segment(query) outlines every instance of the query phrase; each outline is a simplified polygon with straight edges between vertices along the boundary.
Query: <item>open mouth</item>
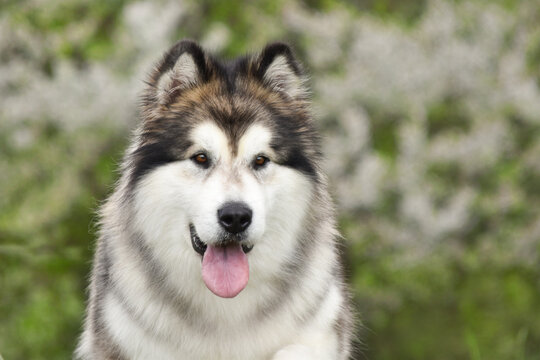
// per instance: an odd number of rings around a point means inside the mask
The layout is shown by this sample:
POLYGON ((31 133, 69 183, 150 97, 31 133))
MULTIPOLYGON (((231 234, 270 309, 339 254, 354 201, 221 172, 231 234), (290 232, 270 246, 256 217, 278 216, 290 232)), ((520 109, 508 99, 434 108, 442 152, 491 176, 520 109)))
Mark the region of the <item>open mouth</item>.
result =
MULTIPOLYGON (((207 245, 203 242, 201 240, 197 233, 195 228, 193 224, 190 224, 189 227, 190 228, 191 242, 194 250, 202 256, 204 256, 205 252, 207 249, 207 245)), ((225 247, 231 243, 236 242, 240 242, 236 239, 229 238, 219 243, 219 247, 225 247)), ((253 248, 253 244, 242 243, 241 246, 242 249, 245 254, 249 253, 253 248)))
POLYGON ((190 224, 190 232, 192 245, 195 251, 202 256, 202 278, 207 288, 216 295, 225 298, 232 298, 239 294, 247 285, 249 278, 249 266, 246 254, 253 249, 253 245, 241 244, 240 239, 236 238, 227 237, 219 243, 214 245, 203 243, 197 233, 193 224, 190 224))

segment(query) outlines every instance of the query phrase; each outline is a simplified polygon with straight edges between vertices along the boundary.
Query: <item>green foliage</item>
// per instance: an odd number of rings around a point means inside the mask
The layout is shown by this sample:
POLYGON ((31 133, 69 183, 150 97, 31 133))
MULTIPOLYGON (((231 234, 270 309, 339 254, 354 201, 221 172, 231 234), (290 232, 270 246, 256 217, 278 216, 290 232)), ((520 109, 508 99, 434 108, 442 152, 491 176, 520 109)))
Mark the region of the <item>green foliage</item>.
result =
POLYGON ((438 260, 410 268, 398 268, 388 260, 356 263, 356 271, 360 274, 355 277, 355 290, 359 302, 369 304, 362 313, 366 327, 361 332, 361 337, 366 345, 366 358, 389 359, 396 358, 396 349, 399 349, 399 359, 435 358, 440 359, 538 359, 538 340, 540 336, 540 324, 528 318, 540 309, 540 303, 537 293, 539 271, 531 273, 527 268, 502 269, 485 264, 480 267, 467 265, 455 260, 446 262, 438 260))
POLYGON ((61 56, 70 58, 80 62, 106 58, 112 51, 114 46, 110 35, 114 32, 118 23, 118 18, 126 1, 122 0, 75 1, 69 0, 62 0, 49 3, 47 11, 30 0, 10 3, 3 5, 5 11, 9 11, 12 18, 18 25, 42 32, 58 34, 61 40, 53 51, 52 56, 61 56), (70 32, 76 28, 84 33, 82 38, 70 36, 70 32))
POLYGON ((372 145, 374 150, 390 161, 394 161, 398 154, 397 127, 401 119, 400 114, 388 112, 386 109, 382 109, 378 107, 366 107, 372 123, 372 145))
POLYGON ((447 131, 469 131, 472 123, 472 119, 467 113, 458 99, 449 96, 441 102, 433 105, 432 107, 428 109, 427 119, 428 123, 428 136, 435 136, 439 133, 447 131))
POLYGON ((405 0, 407 1, 399 0, 351 0, 348 2, 363 12, 370 12, 376 14, 376 15, 386 19, 400 21, 406 24, 414 24, 421 16, 426 8, 427 2, 426 0, 405 0))
POLYGON ((2 147, 2 156, 9 154, 9 158, 20 172, 4 200, 4 210, 0 216, 0 244, 2 296, 0 300, 0 317, 2 321, 0 328, 0 348, 5 359, 33 359, 70 358, 78 336, 83 318, 86 284, 95 236, 94 219, 97 199, 103 199, 114 180, 115 159, 118 159, 124 141, 112 132, 106 132, 102 130, 82 129, 80 133, 68 135, 46 125, 39 133, 39 141, 32 147, 23 151, 2 147), (69 152, 75 142, 98 136, 107 145, 98 152, 87 157, 69 152), (58 174, 64 170, 58 166, 67 166, 72 177, 68 180, 71 184, 58 182, 58 174), (74 193, 69 188, 80 181, 74 193), (71 155, 79 155, 79 160, 71 155))

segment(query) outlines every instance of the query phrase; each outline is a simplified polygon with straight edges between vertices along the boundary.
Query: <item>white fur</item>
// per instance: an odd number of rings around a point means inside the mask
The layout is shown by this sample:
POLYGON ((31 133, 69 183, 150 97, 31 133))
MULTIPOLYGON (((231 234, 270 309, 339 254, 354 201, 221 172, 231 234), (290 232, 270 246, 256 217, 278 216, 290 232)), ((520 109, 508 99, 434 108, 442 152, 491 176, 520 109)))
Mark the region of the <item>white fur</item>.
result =
MULTIPOLYGON (((332 285, 315 317, 302 326, 297 324, 294 314, 304 313, 320 291, 322 284, 332 284, 332 268, 337 260, 332 241, 321 243, 305 271, 309 274, 301 284, 296 284, 284 300, 288 304, 269 317, 247 327, 248 320, 258 309, 259 304, 272 295, 273 283, 287 261, 291 260, 314 195, 312 182, 299 172, 271 162, 275 155, 270 147, 271 131, 262 125, 253 125, 240 140, 237 154, 233 155, 225 135, 214 123, 206 122, 196 127, 190 135, 194 145, 190 150, 193 155, 204 150, 213 165, 211 169, 202 169, 191 160, 178 161, 154 169, 139 182, 134 199, 133 227, 142 234, 153 255, 165 270, 166 278, 161 280, 178 296, 194 300, 201 312, 201 323, 213 323, 212 330, 202 336, 186 323, 171 305, 152 293, 128 238, 120 234, 110 249, 114 260, 110 275, 125 302, 120 304, 118 298, 108 295, 105 300, 104 311, 110 334, 131 359, 173 359, 300 360, 305 359, 318 360, 337 359, 338 345, 333 325, 344 300, 336 285, 332 285), (233 299, 223 299, 210 292, 203 283, 201 275, 201 257, 192 248, 188 224, 193 223, 202 241, 209 243, 216 241, 220 230, 216 212, 226 201, 244 201, 253 211, 252 223, 247 231, 247 238, 255 246, 249 254, 250 279, 245 289, 233 299), (262 170, 254 170, 251 164, 254 157, 262 153, 271 160, 262 170), (135 314, 139 322, 131 320, 135 314)), ((104 218, 117 216, 119 204, 114 202, 104 209, 104 218)), ((330 218, 324 228, 333 229, 330 218)), ((330 230, 328 236, 336 235, 330 230)))

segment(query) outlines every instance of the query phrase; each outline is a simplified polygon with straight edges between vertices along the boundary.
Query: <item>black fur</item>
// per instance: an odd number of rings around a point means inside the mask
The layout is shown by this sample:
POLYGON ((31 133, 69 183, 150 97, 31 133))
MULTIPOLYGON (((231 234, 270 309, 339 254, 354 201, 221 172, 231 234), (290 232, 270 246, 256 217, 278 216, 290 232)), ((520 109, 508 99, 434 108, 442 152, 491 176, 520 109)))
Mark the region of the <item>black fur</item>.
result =
POLYGON ((261 81, 268 68, 277 56, 282 55, 287 59, 288 64, 297 76, 302 76, 303 74, 302 70, 299 63, 295 58, 291 49, 287 44, 280 42, 276 42, 267 45, 261 53, 259 63, 259 67, 256 69, 255 74, 261 81))
POLYGON ((206 64, 206 58, 203 49, 195 42, 191 40, 182 40, 171 47, 171 49, 166 53, 162 62, 158 67, 158 73, 160 76, 174 67, 175 63, 182 54, 187 53, 191 55, 198 69, 198 72, 202 82, 208 81, 210 77, 210 71, 206 64))

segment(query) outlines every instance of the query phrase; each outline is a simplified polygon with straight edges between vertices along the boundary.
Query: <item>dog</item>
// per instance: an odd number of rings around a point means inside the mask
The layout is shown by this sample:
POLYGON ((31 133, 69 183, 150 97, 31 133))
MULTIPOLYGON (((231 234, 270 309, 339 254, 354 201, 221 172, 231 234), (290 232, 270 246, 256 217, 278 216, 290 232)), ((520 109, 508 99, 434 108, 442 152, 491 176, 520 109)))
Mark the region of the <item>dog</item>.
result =
POLYGON ((142 123, 136 131, 123 159, 120 178, 114 192, 100 209, 100 230, 93 265, 85 323, 74 358, 85 360, 108 359, 230 359, 239 360, 275 359, 348 359, 353 323, 348 292, 342 273, 334 210, 327 188, 327 180, 321 169, 321 140, 314 125, 304 71, 289 46, 283 43, 270 43, 259 53, 224 62, 205 51, 195 41, 183 40, 173 46, 151 72, 141 100, 142 123))

